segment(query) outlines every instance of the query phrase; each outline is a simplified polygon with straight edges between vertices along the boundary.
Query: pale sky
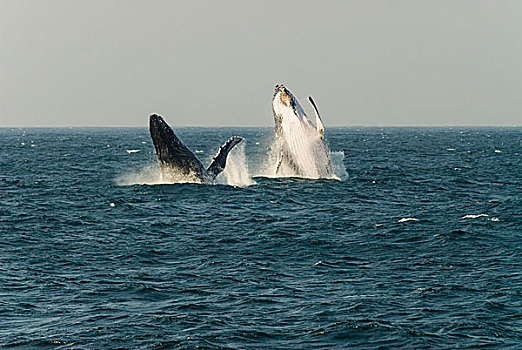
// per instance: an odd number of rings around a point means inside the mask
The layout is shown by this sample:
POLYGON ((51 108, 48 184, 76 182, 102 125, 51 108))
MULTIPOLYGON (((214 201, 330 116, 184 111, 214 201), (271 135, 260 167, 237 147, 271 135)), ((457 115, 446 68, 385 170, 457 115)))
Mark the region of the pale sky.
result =
POLYGON ((0 126, 148 126, 148 114, 161 113, 172 126, 273 126, 271 100, 275 84, 283 83, 296 95, 305 109, 310 111, 306 97, 312 94, 320 110, 325 126, 415 126, 522 125, 522 0, 494 0, 300 1, 281 0, 275 1, 221 1, 0 0, 0 126))

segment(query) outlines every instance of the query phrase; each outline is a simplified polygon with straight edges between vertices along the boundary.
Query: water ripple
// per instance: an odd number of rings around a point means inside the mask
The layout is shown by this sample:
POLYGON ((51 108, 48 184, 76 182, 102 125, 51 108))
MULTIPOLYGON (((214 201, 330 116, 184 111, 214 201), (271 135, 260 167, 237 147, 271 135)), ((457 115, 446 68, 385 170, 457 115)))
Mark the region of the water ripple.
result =
MULTIPOLYGON (((521 187, 520 128, 495 129, 333 128, 327 131, 331 149, 344 151, 348 176, 344 181, 257 177, 250 187, 189 184, 152 184, 120 186, 117 179, 130 171, 156 165, 146 129, 0 129, 0 296, 0 346, 16 348, 288 348, 466 348, 484 346, 516 349, 522 341, 520 321, 521 273, 521 187)), ((193 148, 211 155, 225 134, 241 134, 247 141, 243 152, 254 174, 270 142, 264 135, 272 130, 260 128, 235 130, 183 128, 183 139, 193 148)))

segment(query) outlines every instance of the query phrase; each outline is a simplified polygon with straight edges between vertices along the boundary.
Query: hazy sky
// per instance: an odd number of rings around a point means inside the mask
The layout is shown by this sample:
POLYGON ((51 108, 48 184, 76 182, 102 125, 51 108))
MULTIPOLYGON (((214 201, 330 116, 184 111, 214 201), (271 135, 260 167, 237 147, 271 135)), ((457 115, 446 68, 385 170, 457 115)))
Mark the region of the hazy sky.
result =
POLYGON ((357 1, 265 1, 136 1, 0 0, 0 126, 147 126, 149 113, 160 113, 174 126, 273 126, 271 100, 275 83, 284 83, 308 109, 306 97, 312 94, 321 112, 325 126, 424 125, 522 125, 522 1, 437 0, 357 1))

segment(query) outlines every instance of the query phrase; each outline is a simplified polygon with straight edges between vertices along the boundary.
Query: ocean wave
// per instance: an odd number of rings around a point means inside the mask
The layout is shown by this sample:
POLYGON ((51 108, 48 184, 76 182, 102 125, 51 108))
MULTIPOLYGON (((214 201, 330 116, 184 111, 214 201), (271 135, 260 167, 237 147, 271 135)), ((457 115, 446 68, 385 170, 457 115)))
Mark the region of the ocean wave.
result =
POLYGON ((420 220, 414 217, 405 217, 407 218, 402 218, 399 220, 397 221, 400 223, 412 221, 418 221, 420 220))
POLYGON ((486 214, 469 214, 464 216, 461 218, 466 219, 473 219, 483 217, 487 217, 490 215, 486 214))

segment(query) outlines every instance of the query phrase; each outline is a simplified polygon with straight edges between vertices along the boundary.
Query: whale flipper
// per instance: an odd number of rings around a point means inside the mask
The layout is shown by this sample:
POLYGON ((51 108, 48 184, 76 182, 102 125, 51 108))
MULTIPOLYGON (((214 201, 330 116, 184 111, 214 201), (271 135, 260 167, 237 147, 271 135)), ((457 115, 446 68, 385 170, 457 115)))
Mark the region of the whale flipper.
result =
POLYGON ((172 171, 180 172, 180 175, 192 175, 203 181, 205 175, 205 171, 202 164, 199 160, 183 143, 174 133, 170 127, 160 115, 152 114, 149 119, 150 134, 155 147, 158 160, 163 174, 166 174, 172 171))
POLYGON ((315 114, 316 118, 316 128, 322 140, 324 140, 324 126, 321 119, 319 112, 315 103, 311 96, 308 97, 308 98, 314 109, 315 114))
POLYGON ((207 170, 207 176, 210 180, 214 180, 218 174, 222 172, 226 165, 226 160, 229 153, 233 147, 242 141, 242 138, 237 136, 233 136, 222 145, 219 150, 217 154, 213 159, 212 163, 209 166, 207 170))

